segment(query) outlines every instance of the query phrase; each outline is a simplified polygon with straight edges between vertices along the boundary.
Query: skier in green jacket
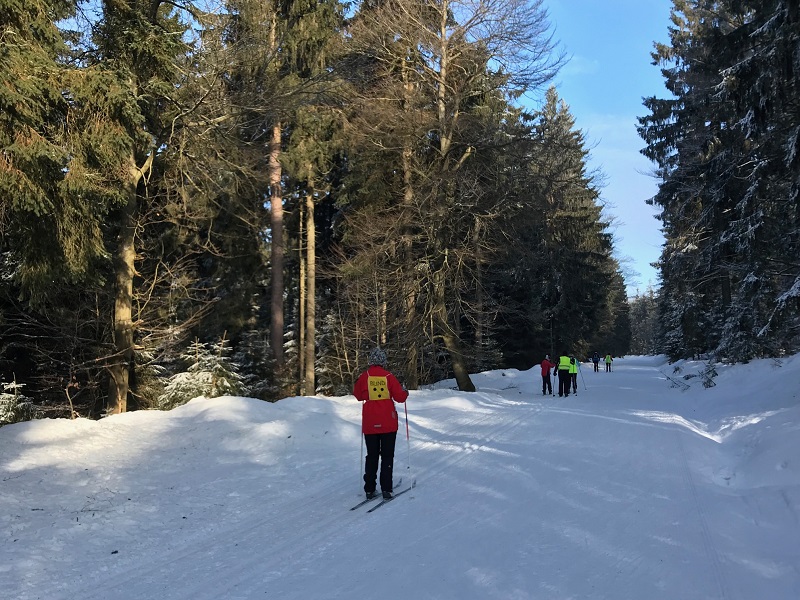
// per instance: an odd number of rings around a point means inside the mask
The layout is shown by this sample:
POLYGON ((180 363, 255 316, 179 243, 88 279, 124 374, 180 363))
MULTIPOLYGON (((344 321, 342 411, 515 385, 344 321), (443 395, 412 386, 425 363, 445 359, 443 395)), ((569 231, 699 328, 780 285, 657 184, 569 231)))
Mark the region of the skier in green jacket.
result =
POLYGON ((557 374, 558 374, 559 383, 558 387, 559 391, 559 397, 568 397, 570 392, 571 375, 570 370, 571 360, 567 352, 565 352, 559 357, 557 374))

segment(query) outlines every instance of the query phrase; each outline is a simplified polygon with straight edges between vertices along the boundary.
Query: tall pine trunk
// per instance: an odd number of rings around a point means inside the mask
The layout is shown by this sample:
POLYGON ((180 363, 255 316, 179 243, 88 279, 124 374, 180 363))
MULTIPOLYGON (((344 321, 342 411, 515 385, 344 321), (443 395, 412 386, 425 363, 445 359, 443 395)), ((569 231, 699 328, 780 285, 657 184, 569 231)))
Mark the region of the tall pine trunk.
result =
POLYGON ((304 349, 305 353, 304 362, 305 370, 303 378, 306 395, 312 395, 315 391, 315 339, 316 335, 315 320, 315 288, 316 266, 315 256, 316 252, 315 238, 314 201, 313 186, 310 181, 305 198, 306 239, 305 300, 305 332, 304 349))
MULTIPOLYGON (((441 163, 441 174, 445 181, 444 206, 451 207, 455 205, 455 190, 451 171, 457 170, 460 164, 451 169, 451 154, 454 124, 453 120, 457 118, 458 106, 450 107, 455 116, 448 116, 447 93, 449 89, 447 83, 450 64, 450 57, 448 44, 449 10, 442 10, 441 15, 439 37, 440 45, 439 70, 437 74, 437 110, 439 141, 439 150, 441 163)), ((445 270, 447 266, 447 246, 438 250, 444 254, 444 263, 438 272, 433 276, 434 315, 450 358, 455 377, 459 390, 474 392, 476 388, 470 379, 463 352, 462 342, 456 328, 451 325, 447 311, 447 296, 445 270)))
POLYGON ((271 219, 271 315, 271 344, 277 372, 282 372, 285 365, 285 359, 283 349, 284 327, 284 228, 281 179, 282 171, 279 159, 281 148, 281 139, 282 129, 281 124, 277 123, 273 127, 269 148, 268 168, 270 191, 271 219))
POLYGON ((486 323, 485 305, 483 283, 482 263, 483 259, 483 250, 481 244, 481 230, 482 222, 480 216, 475 216, 475 229, 473 235, 473 243, 475 262, 475 305, 479 317, 476 322, 475 327, 475 339, 476 359, 479 364, 484 365, 486 359, 484 343, 485 343, 484 334, 486 323))
POLYGON ((450 357, 452 367, 459 391, 475 392, 476 388, 470 378, 464 357, 461 340, 449 321, 446 304, 446 286, 444 271, 441 267, 433 276, 434 295, 433 316, 447 351, 450 357))
POLYGON ((139 169, 133 157, 129 158, 128 180, 126 185, 127 201, 122 210, 119 236, 114 265, 115 289, 114 287, 113 342, 114 352, 109 368, 110 378, 106 414, 114 414, 126 412, 130 378, 134 357, 134 330, 132 317, 133 303, 133 284, 135 273, 135 240, 136 222, 139 204, 137 190, 144 170, 149 169, 152 159, 152 152, 147 160, 145 169, 139 169))
POLYGON ((298 343, 298 360, 299 364, 298 375, 298 379, 300 382, 300 392, 302 396, 306 394, 304 383, 305 371, 305 360, 306 356, 305 347, 306 307, 307 303, 306 296, 306 274, 307 262, 306 253, 304 249, 305 229, 305 208, 304 204, 300 204, 299 208, 300 214, 299 221, 298 242, 298 252, 299 274, 298 280, 299 294, 298 307, 299 313, 298 324, 299 328, 298 343))
MULTIPOLYGON (((409 224, 404 230, 401 249, 403 262, 408 274, 407 279, 403 282, 404 296, 403 300, 405 311, 404 320, 406 351, 406 359, 405 374, 407 386, 411 389, 417 389, 419 385, 419 349, 421 336, 418 335, 419 321, 417 312, 418 284, 415 274, 415 260, 413 252, 413 229, 409 224)), ((406 214, 405 218, 409 220, 412 213, 415 194, 413 183, 413 156, 414 152, 411 139, 407 137, 404 142, 401 159, 403 178, 403 204, 406 214)), ((410 79, 409 67, 404 67, 402 72, 404 97, 403 102, 403 110, 408 113, 415 93, 414 85, 410 79)))
MULTIPOLYGON (((405 369, 406 383, 410 389, 417 389, 419 385, 419 342, 420 336, 416 334, 419 327, 417 311, 417 281, 414 275, 414 264, 412 230, 408 226, 405 231, 402 250, 404 263, 409 274, 404 284, 405 294, 403 299, 405 310, 404 321, 406 346, 406 365, 405 369)), ((412 149, 408 143, 402 152, 402 162, 404 186, 403 203, 407 210, 411 210, 414 197, 414 192, 412 184, 412 149)))

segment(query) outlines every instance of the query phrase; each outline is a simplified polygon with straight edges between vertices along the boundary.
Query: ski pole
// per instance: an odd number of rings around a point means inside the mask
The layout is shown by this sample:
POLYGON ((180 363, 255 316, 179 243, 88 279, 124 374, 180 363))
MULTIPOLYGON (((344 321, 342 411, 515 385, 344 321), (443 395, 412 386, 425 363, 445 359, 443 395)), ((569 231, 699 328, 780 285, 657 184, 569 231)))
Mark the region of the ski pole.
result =
POLYGON ((364 465, 364 459, 363 455, 364 451, 364 435, 360 434, 361 441, 360 448, 361 450, 358 471, 359 480, 363 480, 362 475, 362 469, 364 465))
POLYGON ((578 372, 580 373, 581 379, 582 380, 584 384, 585 390, 588 390, 588 388, 586 385, 585 380, 582 373, 582 370, 579 365, 578 372))
POLYGON ((415 487, 416 482, 411 476, 410 453, 410 440, 408 419, 407 404, 407 399, 404 403, 405 421, 407 437, 407 468, 411 482, 411 487, 415 487))

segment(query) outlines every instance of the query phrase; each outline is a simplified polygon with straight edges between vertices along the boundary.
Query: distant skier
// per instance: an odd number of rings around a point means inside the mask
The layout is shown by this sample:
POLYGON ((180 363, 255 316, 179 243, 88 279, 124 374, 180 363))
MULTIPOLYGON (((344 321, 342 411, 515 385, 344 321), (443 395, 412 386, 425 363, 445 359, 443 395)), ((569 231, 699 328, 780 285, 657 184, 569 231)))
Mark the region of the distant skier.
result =
POLYGON ((553 391, 551 379, 551 370, 555 368, 556 364, 550 362, 550 356, 548 353, 545 358, 541 363, 541 370, 543 395, 553 395, 553 391))
POLYGON ((557 371, 559 382, 559 397, 568 397, 570 393, 571 378, 570 371, 570 358, 567 353, 563 353, 559 358, 558 365, 558 371, 557 371))
POLYGON ((605 359, 606 372, 610 372, 612 371, 612 367, 611 367, 613 359, 610 353, 606 355, 604 361, 605 359))
POLYGON ((378 467, 380 458, 380 487, 384 498, 391 498, 393 490, 393 464, 395 445, 398 428, 398 416, 393 402, 405 403, 409 393, 387 369, 387 358, 385 353, 380 347, 376 347, 369 353, 369 367, 361 374, 354 387, 354 395, 360 401, 364 402, 362 409, 362 428, 367 452, 365 461, 364 488, 367 498, 375 497, 378 474, 378 467))
POLYGON ((599 366, 600 358, 599 353, 595 351, 592 356, 592 360, 594 367, 594 372, 599 372, 599 366))

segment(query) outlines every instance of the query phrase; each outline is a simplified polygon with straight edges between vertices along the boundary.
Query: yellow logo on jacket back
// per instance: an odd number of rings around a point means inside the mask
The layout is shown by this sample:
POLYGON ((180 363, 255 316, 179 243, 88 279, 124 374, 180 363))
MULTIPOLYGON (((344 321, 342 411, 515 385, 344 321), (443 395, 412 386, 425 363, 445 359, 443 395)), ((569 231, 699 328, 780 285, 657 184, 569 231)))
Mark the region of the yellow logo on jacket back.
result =
POLYGON ((368 376, 368 386, 369 400, 382 400, 389 399, 390 395, 389 395, 387 378, 384 376, 368 376))

